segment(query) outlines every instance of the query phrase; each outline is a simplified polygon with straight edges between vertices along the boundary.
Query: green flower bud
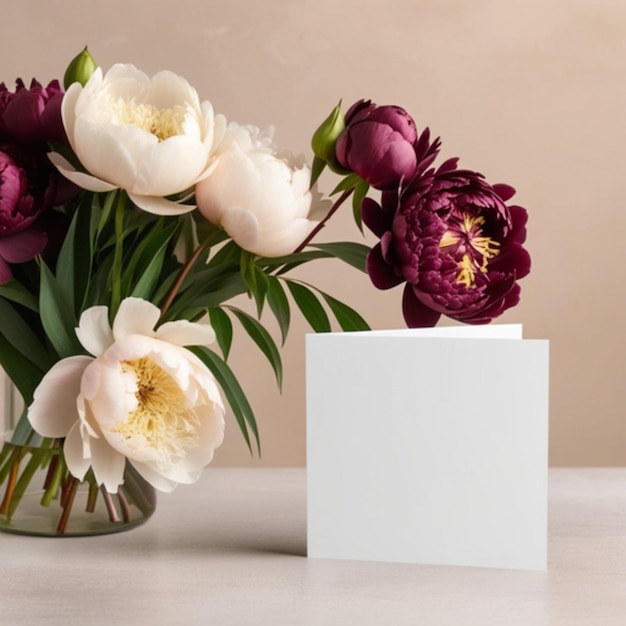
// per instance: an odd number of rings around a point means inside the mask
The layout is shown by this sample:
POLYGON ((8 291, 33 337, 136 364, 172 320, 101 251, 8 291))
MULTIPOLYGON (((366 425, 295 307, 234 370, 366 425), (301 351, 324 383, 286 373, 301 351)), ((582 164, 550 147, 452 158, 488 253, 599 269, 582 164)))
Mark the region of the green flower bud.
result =
POLYGON ((94 59, 89 52, 87 46, 70 62, 64 76, 64 88, 67 90, 72 83, 77 82, 84 86, 97 67, 97 65, 94 59))
POLYGON ((332 166, 338 165, 335 153, 335 146, 337 139, 345 127, 344 118, 341 112, 341 100, 330 114, 313 134, 311 145, 315 156, 332 166))

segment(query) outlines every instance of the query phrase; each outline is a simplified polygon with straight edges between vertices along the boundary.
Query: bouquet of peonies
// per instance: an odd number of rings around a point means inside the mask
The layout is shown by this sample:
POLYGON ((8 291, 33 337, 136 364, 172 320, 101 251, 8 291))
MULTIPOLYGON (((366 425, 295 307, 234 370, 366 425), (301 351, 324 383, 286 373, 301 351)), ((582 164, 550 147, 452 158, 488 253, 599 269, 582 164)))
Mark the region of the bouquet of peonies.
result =
POLYGON ((162 492, 197 479, 224 437, 224 395, 249 447, 260 444, 255 416, 227 360, 236 320, 268 359, 280 385, 282 368, 278 345, 259 320, 266 307, 276 317, 284 343, 294 303, 315 331, 330 331, 329 310, 343 331, 368 329, 364 319, 346 304, 289 275, 298 265, 331 256, 369 273, 375 287, 386 289, 404 282, 403 312, 409 326, 433 326, 442 314, 465 323, 486 323, 519 301, 518 280, 528 273, 531 263, 524 247, 526 210, 507 204, 514 190, 506 185, 489 185, 479 173, 457 169, 456 158, 433 167, 440 145, 402 109, 359 101, 344 114, 338 105, 313 135, 313 164, 277 151, 270 132, 225 121, 182 77, 163 71, 150 78, 131 65, 115 65, 104 74, 86 49, 73 60, 65 75, 65 93, 56 80, 45 87, 33 80, 29 89, 19 79, 14 92, 0 84, 0 362, 22 396, 26 408, 0 458, 0 484, 7 483, 0 513, 10 516, 19 502, 21 491, 19 446, 62 448, 62 468, 48 468, 63 479, 46 481, 45 499, 48 503, 60 485, 87 481, 105 493, 117 493, 127 464, 162 492), (363 223, 381 239, 373 249, 359 242, 313 243, 313 238, 350 195, 357 225, 363 223), (326 167, 339 176, 335 203, 322 198, 315 185, 326 167), (231 304, 232 297, 247 293, 256 302, 256 317, 231 304), (380 201, 367 197, 370 187, 381 191, 380 201))

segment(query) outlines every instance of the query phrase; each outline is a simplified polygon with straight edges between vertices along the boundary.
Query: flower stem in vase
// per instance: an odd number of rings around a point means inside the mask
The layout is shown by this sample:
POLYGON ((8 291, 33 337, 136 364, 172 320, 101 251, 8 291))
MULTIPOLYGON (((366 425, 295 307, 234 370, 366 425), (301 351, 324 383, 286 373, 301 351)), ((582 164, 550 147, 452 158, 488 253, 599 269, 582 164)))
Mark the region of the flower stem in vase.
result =
POLYGON ((79 481, 75 477, 70 477, 66 485, 65 492, 62 496, 62 501, 63 511, 56 530, 57 534, 64 534, 66 529, 79 481))

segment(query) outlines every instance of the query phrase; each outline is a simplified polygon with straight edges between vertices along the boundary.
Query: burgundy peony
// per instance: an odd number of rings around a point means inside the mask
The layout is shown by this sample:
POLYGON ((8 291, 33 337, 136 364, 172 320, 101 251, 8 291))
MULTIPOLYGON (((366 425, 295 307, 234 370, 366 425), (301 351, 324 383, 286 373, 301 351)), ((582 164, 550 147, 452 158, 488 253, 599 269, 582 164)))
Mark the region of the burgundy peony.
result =
POLYGON ((345 168, 352 171, 365 180, 374 188, 383 190, 396 188, 402 181, 407 181, 415 174, 417 163, 415 148, 417 133, 415 122, 405 110, 396 106, 378 106, 368 101, 361 100, 353 105, 346 114, 345 119, 346 126, 336 141, 336 154, 338 162, 345 168))
POLYGON ((530 272, 530 256, 522 246, 525 240, 527 213, 522 207, 506 205, 515 191, 507 185, 489 185, 479 173, 456 169, 456 159, 445 162, 437 171, 431 169, 419 175, 401 192, 384 192, 381 205, 368 198, 363 201, 362 210, 364 223, 381 239, 368 256, 368 272, 375 286, 384 289, 406 282, 403 299, 403 313, 407 325, 413 327, 434 326, 442 314, 464 323, 477 324, 487 323, 519 302, 520 287, 516 282, 530 272))
POLYGON ((11 264, 23 263, 32 259, 45 248, 47 240, 46 233, 36 220, 52 205, 56 197, 58 176, 53 170, 44 153, 38 152, 32 153, 19 146, 0 146, 0 284, 4 284, 12 278, 11 264))
POLYGON ((17 79, 15 92, 10 92, 4 83, 0 83, 0 142, 13 141, 37 143, 45 143, 49 141, 67 142, 61 114, 61 104, 63 96, 63 92, 57 80, 53 80, 45 88, 33 78, 30 88, 26 88, 22 80, 17 79))

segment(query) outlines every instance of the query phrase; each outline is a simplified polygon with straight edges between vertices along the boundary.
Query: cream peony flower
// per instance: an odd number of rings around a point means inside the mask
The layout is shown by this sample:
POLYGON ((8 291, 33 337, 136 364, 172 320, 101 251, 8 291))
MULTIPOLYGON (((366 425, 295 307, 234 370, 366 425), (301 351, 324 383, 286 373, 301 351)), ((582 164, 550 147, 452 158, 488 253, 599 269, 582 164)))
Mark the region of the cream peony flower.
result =
POLYGON ((216 337, 211 326, 181 320, 164 324, 154 331, 160 312, 155 305, 139 298, 127 298, 121 304, 111 329, 106 306, 91 307, 82 314, 76 332, 81 343, 92 356, 74 356, 63 359, 53 366, 38 385, 27 416, 35 430, 44 437, 65 438, 64 451, 68 468, 74 476, 82 480, 90 466, 97 482, 114 493, 122 481, 125 462, 129 461, 146 480, 159 490, 170 491, 179 483, 191 483, 196 481, 222 441, 224 429, 224 406, 214 377, 201 361, 182 346, 211 344, 216 337))
POLYGON ((195 207, 176 203, 164 197, 186 192, 208 173, 215 144, 220 140, 225 128, 223 116, 214 116, 211 104, 206 101, 201 103, 195 90, 181 77, 171 72, 163 71, 150 78, 132 65, 116 64, 104 75, 99 67, 83 87, 78 83, 72 84, 63 98, 62 106, 63 122, 71 145, 86 173, 76 169, 58 153, 50 153, 51 162, 70 180, 88 190, 100 192, 123 188, 137 206, 151 213, 169 215, 187 212, 195 207))
POLYGON ((329 203, 320 201, 320 194, 310 191, 310 168, 289 156, 282 158, 272 150, 270 133, 259 133, 257 129, 230 124, 216 152, 216 162, 209 175, 196 185, 196 200, 198 209, 207 220, 221 226, 236 243, 246 250, 261 256, 274 257, 291 253, 306 237, 317 223, 316 218, 328 209, 329 203))

